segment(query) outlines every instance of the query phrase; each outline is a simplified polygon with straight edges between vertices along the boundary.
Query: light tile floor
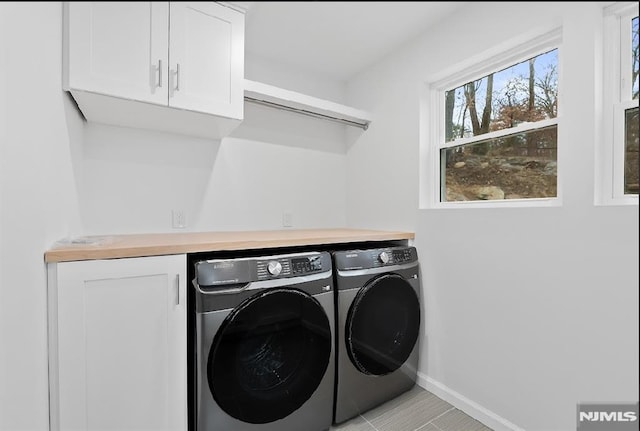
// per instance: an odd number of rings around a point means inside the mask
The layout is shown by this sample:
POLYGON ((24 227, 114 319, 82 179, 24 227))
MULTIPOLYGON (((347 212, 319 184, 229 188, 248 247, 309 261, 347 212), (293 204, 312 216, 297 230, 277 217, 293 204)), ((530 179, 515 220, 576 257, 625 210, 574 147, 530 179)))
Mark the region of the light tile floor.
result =
POLYGON ((331 427, 329 431, 464 431, 492 431, 491 429, 431 393, 416 385, 413 389, 391 400, 344 423, 331 427))

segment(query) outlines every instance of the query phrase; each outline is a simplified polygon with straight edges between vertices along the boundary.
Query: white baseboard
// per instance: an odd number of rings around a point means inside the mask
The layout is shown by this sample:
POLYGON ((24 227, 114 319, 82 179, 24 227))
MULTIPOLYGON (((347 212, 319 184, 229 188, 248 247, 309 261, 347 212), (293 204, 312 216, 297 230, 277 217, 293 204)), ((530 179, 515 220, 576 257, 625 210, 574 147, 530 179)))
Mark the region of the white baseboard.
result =
POLYGON ((470 416, 474 418, 495 431, 526 431, 512 423, 473 401, 454 391, 443 384, 427 376, 422 373, 418 372, 417 380, 417 384, 470 416))

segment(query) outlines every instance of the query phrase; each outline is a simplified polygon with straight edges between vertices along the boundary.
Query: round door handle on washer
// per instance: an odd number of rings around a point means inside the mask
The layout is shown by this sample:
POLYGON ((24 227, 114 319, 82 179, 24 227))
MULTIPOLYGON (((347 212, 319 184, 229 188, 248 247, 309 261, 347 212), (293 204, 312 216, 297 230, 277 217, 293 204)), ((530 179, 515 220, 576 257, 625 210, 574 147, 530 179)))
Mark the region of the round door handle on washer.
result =
POLYGON ((389 262, 390 258, 388 253, 386 252, 381 252, 378 257, 381 263, 386 264, 389 262))
POLYGON ((274 276, 278 276, 281 272, 282 270, 282 266, 280 262, 274 261, 270 261, 267 266, 267 270, 270 274, 274 276))

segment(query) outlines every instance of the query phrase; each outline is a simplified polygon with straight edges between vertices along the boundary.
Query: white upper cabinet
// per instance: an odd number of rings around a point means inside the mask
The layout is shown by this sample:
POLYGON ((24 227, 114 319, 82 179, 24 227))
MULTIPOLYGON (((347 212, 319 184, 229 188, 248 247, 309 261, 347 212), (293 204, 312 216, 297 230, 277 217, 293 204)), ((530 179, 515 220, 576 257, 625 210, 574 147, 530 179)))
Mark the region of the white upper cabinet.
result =
POLYGON ((244 90, 243 44, 244 36, 244 16, 236 11, 213 2, 185 2, 183 3, 170 3, 170 76, 169 104, 174 107, 214 113, 226 111, 230 117, 242 118, 244 90))
POLYGON ((215 2, 65 2, 65 35, 63 70, 63 88, 70 91, 87 120, 116 125, 175 132, 197 136, 219 138, 225 136, 239 124, 243 117, 244 77, 244 13, 215 2))
POLYGON ((167 75, 169 63, 168 49, 169 35, 169 4, 158 2, 79 2, 67 4, 69 31, 68 48, 69 52, 66 89, 91 91, 102 94, 164 105, 168 104, 167 75))

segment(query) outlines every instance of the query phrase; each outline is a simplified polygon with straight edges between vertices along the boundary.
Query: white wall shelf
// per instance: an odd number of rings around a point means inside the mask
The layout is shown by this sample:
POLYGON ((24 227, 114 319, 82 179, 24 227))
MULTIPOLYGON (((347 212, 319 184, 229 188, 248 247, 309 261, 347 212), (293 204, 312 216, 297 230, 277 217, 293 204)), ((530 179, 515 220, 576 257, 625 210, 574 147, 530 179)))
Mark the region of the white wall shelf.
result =
POLYGON ((245 101, 273 107, 310 116, 338 122, 352 126, 359 127, 366 130, 371 122, 371 115, 367 112, 344 105, 262 83, 245 79, 245 90, 244 95, 245 101))

